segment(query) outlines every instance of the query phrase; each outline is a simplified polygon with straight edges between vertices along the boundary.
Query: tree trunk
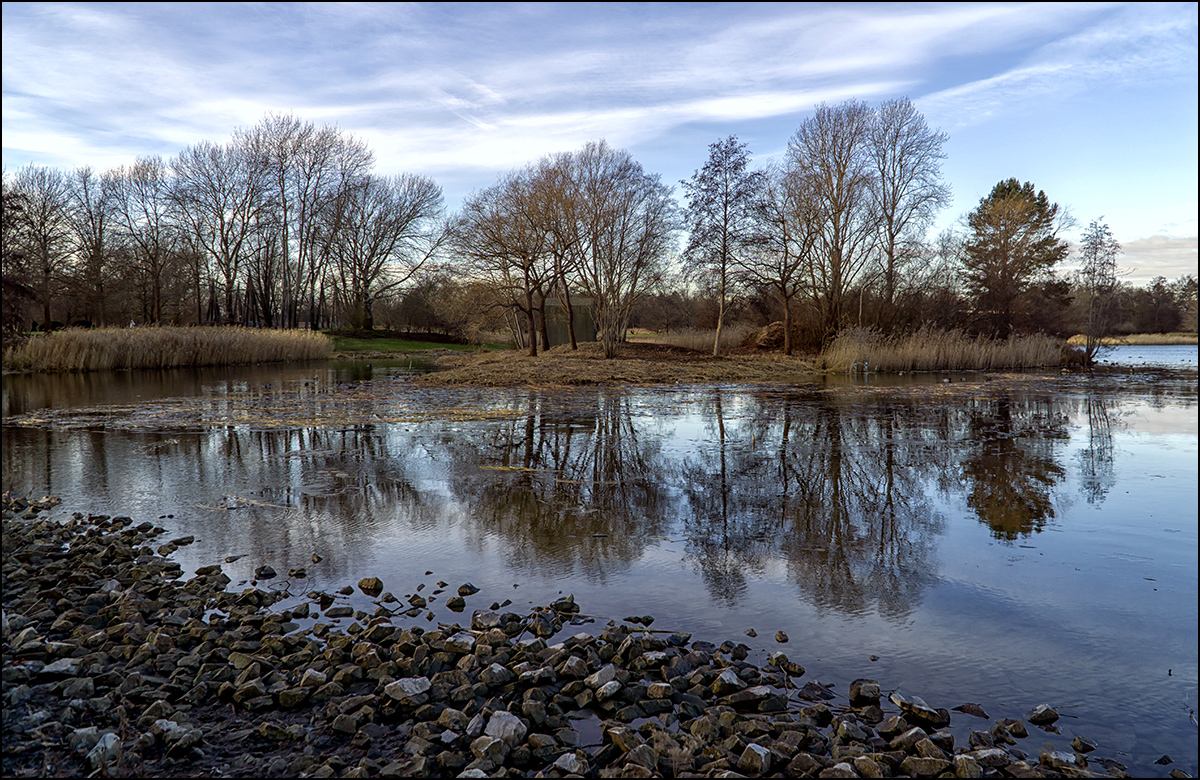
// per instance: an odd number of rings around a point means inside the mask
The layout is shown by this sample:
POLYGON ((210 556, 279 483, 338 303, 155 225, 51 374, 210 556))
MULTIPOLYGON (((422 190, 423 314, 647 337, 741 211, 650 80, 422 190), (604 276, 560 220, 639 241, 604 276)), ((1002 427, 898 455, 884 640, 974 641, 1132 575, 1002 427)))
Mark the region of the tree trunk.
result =
POLYGON ((790 300, 781 288, 780 295, 783 304, 784 314, 784 354, 788 356, 792 355, 793 348, 792 341, 792 315, 790 305, 790 300))

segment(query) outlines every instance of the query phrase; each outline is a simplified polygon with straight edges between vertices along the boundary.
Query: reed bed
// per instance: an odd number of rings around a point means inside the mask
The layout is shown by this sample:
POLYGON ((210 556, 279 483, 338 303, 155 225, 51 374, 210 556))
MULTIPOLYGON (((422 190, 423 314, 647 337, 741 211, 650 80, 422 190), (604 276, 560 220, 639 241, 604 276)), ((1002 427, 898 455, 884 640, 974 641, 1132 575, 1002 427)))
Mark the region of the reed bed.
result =
POLYGON ((160 327, 71 329, 36 335, 21 345, 4 350, 3 365, 6 370, 44 371, 48 372, 187 367, 323 359, 332 356, 332 341, 328 336, 314 331, 256 329, 235 326, 219 327, 160 327))
MULTIPOLYGON (((715 329, 686 329, 670 334, 656 336, 648 340, 654 343, 665 344, 712 353, 715 329)), ((740 346, 749 334, 757 330, 752 326, 741 324, 735 324, 722 327, 720 343, 722 353, 740 346)))
MULTIPOLYGON (((1104 346, 1122 346, 1127 345, 1138 346, 1161 345, 1196 345, 1198 341, 1197 333, 1189 333, 1176 332, 1160 334, 1153 333, 1145 334, 1131 334, 1123 336, 1102 337, 1099 343, 1104 346)), ((1068 341, 1069 346, 1086 346, 1086 335, 1078 334, 1071 337, 1068 341)))
POLYGON ((1041 335, 1014 337, 1004 341, 971 336, 959 331, 945 331, 922 329, 916 332, 887 337, 872 330, 855 328, 842 332, 822 355, 826 368, 833 371, 852 371, 856 361, 860 367, 865 359, 871 371, 891 372, 910 371, 1015 369, 1023 369, 1062 365, 1071 359, 1070 351, 1061 340, 1041 335))

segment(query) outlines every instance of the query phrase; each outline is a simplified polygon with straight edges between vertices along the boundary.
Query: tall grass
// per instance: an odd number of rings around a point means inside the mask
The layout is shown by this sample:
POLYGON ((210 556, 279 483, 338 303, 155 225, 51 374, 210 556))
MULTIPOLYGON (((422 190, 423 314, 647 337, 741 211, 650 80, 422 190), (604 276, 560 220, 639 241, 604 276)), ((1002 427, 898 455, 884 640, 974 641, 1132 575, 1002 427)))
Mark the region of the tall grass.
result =
MULTIPOLYGON (((1134 345, 1138 346, 1155 345, 1197 345, 1198 337, 1196 333, 1173 332, 1168 333, 1131 334, 1124 336, 1116 336, 1100 338, 1100 343, 1104 346, 1134 345)), ((1068 344, 1072 346, 1084 346, 1086 342, 1086 335, 1078 334, 1068 339, 1068 344)))
MULTIPOLYGON (((712 353, 715 329, 686 329, 671 334, 656 336, 651 340, 655 343, 666 344, 712 353)), ((747 336, 756 329, 749 325, 735 324, 722 327, 720 345, 723 353, 741 345, 747 336)))
POLYGON ((333 350, 329 336, 311 331, 253 329, 234 326, 222 327, 162 327, 71 329, 36 335, 21 345, 3 350, 4 369, 42 371, 78 371, 203 366, 304 360, 328 358, 333 350))
POLYGON ((822 355, 827 369, 835 371, 851 371, 855 362, 867 361, 871 371, 896 372, 902 371, 1020 369, 1062 365, 1070 359, 1070 352, 1061 340, 1041 335, 1014 337, 1004 341, 973 337, 959 331, 943 331, 924 328, 914 333, 886 337, 873 330, 856 328, 843 331, 822 355))

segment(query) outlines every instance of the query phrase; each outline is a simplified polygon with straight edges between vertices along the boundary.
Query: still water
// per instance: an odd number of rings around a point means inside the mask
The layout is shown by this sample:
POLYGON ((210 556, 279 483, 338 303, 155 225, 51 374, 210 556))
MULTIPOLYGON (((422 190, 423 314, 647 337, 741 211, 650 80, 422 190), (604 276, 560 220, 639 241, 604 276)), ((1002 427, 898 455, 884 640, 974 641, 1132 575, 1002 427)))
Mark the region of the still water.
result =
MULTIPOLYGON (((656 628, 690 631, 699 640, 745 642, 758 662, 778 648, 774 632, 786 631, 788 655, 809 669, 806 678, 838 685, 866 676, 941 708, 977 702, 994 718, 1021 716, 1043 701, 1060 709, 1059 734, 1037 732, 1018 747, 1035 756, 1045 742, 1062 748, 1078 733, 1137 775, 1197 770, 1197 387, 1194 346, 1171 368, 1139 363, 1129 375, 961 375, 844 379, 785 388, 713 386, 570 390, 419 389, 407 364, 332 364, 130 374, 4 377, 3 487, 20 494, 60 496, 62 518, 74 510, 128 515, 198 539, 175 554, 186 570, 241 554, 224 568, 239 589, 262 563, 281 571, 307 564, 309 578, 289 583, 296 599, 376 575, 401 599, 425 582, 427 598, 438 581, 480 586, 467 611, 511 598, 513 612, 572 592, 597 631, 610 619, 653 614, 656 628)), ((986 722, 955 712, 952 728, 960 742, 986 722)), ((437 621, 464 620, 434 601, 429 604, 437 621)), ((425 611, 404 620, 427 626, 425 611)), ((375 609, 360 593, 355 605, 375 609)))

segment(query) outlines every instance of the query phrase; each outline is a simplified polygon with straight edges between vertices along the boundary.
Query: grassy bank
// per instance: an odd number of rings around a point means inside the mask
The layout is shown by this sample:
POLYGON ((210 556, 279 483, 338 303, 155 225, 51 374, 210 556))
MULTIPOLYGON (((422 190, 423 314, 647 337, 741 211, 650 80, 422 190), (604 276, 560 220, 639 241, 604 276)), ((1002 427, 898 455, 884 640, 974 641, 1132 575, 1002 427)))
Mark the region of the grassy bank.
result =
POLYGON ((49 371, 78 371, 202 366, 323 359, 332 355, 332 343, 328 336, 312 331, 255 329, 230 326, 226 327, 162 327, 71 329, 33 336, 23 344, 4 351, 3 366, 5 370, 49 371))
POLYGON ((888 337, 867 329, 851 329, 842 333, 822 355, 825 367, 833 371, 851 371, 856 361, 860 367, 865 359, 871 371, 893 372, 906 371, 1018 369, 1061 365, 1070 361, 1070 352, 1061 340, 1039 335, 1013 338, 1003 341, 973 337, 958 331, 937 331, 924 329, 915 333, 888 337))
MULTIPOLYGON (((1134 334, 1101 338, 1101 344, 1105 346, 1120 346, 1181 345, 1196 345, 1198 341, 1198 334, 1194 333, 1172 332, 1174 333, 1150 334, 1134 334)), ((1069 346, 1081 347, 1086 345, 1086 337, 1082 334, 1077 334, 1068 340, 1069 346)))

